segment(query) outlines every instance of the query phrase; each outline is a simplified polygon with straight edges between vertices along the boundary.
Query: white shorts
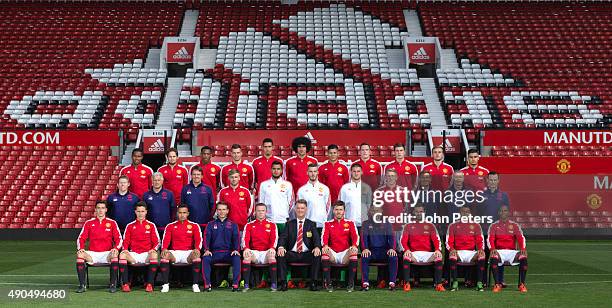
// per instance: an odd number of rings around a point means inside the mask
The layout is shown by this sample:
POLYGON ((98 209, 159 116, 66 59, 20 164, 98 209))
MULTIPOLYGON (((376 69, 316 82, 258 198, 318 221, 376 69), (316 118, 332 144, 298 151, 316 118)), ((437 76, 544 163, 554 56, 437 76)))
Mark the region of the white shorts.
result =
POLYGON ((251 250, 252 254, 251 261, 253 264, 268 264, 267 259, 267 251, 263 251, 251 250))
POLYGON ((149 253, 147 252, 139 253, 128 251, 129 255, 135 260, 134 264, 148 264, 147 260, 149 253))
POLYGON ((519 263, 520 262, 515 262, 516 255, 520 253, 518 250, 510 250, 502 249, 497 251, 500 257, 500 262, 497 266, 501 266, 507 263, 513 265, 518 265, 519 263))
POLYGON ((110 264, 109 260, 108 260, 110 253, 110 251, 97 252, 91 251, 84 251, 92 258, 92 262, 88 262, 89 265, 98 264, 110 264))
POLYGON ((431 261, 430 260, 432 257, 434 253, 435 252, 419 251, 413 251, 412 254, 413 258, 412 262, 422 263, 426 263, 431 261))
POLYGON ((330 249, 330 250, 332 253, 332 255, 330 257, 330 261, 335 264, 343 264, 343 261, 345 257, 348 252, 348 249, 345 250, 340 252, 336 252, 330 249))
POLYGON ((192 252, 192 250, 169 250, 172 255, 174 256, 175 260, 174 264, 189 264, 189 262, 187 260, 189 256, 192 252))
POLYGON ((478 252, 474 250, 457 250, 458 262, 465 263, 471 263, 474 257, 478 252))

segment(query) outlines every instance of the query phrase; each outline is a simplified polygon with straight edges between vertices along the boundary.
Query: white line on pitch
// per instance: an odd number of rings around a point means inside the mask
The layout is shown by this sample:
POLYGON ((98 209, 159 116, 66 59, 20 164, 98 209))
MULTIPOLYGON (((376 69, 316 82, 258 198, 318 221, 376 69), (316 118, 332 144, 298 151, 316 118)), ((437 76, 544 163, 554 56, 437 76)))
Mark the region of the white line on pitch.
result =
POLYGON ((532 283, 527 284, 529 285, 561 285, 580 284, 588 284, 607 283, 612 283, 612 280, 606 280, 604 281, 584 281, 564 282, 548 282, 532 283))
MULTIPOLYGON (((76 284, 67 284, 47 283, 40 283, 20 282, 0 282, 0 285, 14 285, 33 286, 39 286, 37 285, 46 286, 70 286, 75 287, 78 285, 76 284)), ((108 287, 108 285, 90 285, 90 287, 108 287)))

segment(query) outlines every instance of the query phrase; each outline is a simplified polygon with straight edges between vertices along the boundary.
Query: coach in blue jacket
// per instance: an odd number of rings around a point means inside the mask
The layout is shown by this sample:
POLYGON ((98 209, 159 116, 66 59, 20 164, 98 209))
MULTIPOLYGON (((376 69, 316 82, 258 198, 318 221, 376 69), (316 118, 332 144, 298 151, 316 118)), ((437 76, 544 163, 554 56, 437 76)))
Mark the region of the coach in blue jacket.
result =
POLYGON ((229 211, 228 205, 222 201, 217 204, 216 208, 217 218, 206 226, 205 239, 203 246, 203 251, 204 289, 209 292, 212 290, 211 282, 211 278, 212 265, 216 263, 232 263, 232 272, 233 282, 232 287, 234 292, 238 291, 240 280, 241 263, 239 249, 240 251, 240 244, 238 226, 227 218, 229 211))
POLYGON ((161 234, 164 232, 166 225, 175 220, 173 218, 176 208, 174 194, 169 190, 163 188, 164 177, 163 179, 163 173, 157 172, 152 175, 152 188, 143 194, 143 198, 148 207, 148 219, 154 223, 161 234))
POLYGON ((140 200, 137 195, 128 191, 130 185, 128 176, 123 175, 118 178, 117 191, 107 197, 109 216, 110 218, 115 220, 122 233, 125 229, 126 225, 135 220, 135 206, 140 200))
POLYGON ((189 220, 200 225, 203 229, 208 222, 212 220, 214 205, 214 198, 212 190, 210 186, 206 185, 202 182, 202 168, 199 166, 194 166, 191 170, 192 181, 188 185, 184 186, 181 192, 181 203, 187 205, 189 210, 189 220))
POLYGON ((362 267, 362 289, 365 291, 369 290, 369 266, 370 262, 388 262, 389 274, 389 290, 395 289, 395 284, 397 276, 398 264, 398 259, 396 249, 396 242, 392 227, 389 223, 376 222, 373 217, 378 213, 382 213, 382 207, 371 206, 368 212, 370 218, 362 224, 361 231, 362 267))

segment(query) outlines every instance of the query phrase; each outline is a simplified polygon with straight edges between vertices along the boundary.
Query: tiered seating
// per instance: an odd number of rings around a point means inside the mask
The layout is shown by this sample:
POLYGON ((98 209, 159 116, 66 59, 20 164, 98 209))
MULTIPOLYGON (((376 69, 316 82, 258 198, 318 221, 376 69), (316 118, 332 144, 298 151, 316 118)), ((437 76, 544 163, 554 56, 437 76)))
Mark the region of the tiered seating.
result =
MULTIPOLYGON (((393 158, 393 146, 380 145, 371 147, 371 154, 375 159, 379 159, 382 161, 391 161, 393 158)), ((353 146, 339 146, 339 157, 344 160, 351 160, 353 161, 359 159, 359 145, 353 146)), ((242 145, 244 159, 251 160, 261 155, 261 145, 242 145)), ((274 145, 274 154, 285 159, 295 155, 292 151, 291 146, 279 145, 274 145)), ((326 153, 327 146, 321 146, 313 145, 311 155, 316 158, 321 162, 327 160, 326 153)), ((214 147, 214 157, 231 157, 231 145, 219 145, 214 147)))
POLYGON ((116 156, 111 156, 110 148, 106 146, 39 146, 21 147, 3 146, 0 152, 0 216, 0 229, 7 228, 80 228, 85 220, 89 219, 93 216, 95 200, 103 198, 115 190, 119 168, 116 156))
POLYGON ((406 31, 401 5, 299 3, 295 5, 285 5, 269 2, 251 4, 201 4, 199 22, 195 33, 201 36, 203 46, 218 48, 215 68, 205 72, 192 71, 188 73, 174 123, 178 127, 233 129, 266 128, 270 129, 315 128, 372 128, 413 129, 419 133, 430 124, 415 70, 389 68, 386 48, 401 48, 401 33, 406 31))
MULTIPOLYGON (((612 25, 609 17, 612 9, 608 4, 544 3, 513 3, 420 3, 418 7, 425 35, 439 37, 443 47, 456 49, 461 58, 461 68, 456 71, 438 71, 439 82, 446 98, 449 91, 455 96, 466 96, 464 91, 483 96, 493 123, 479 123, 471 108, 458 107, 463 110, 458 112, 456 107, 444 106, 448 115, 459 114, 449 120, 453 123, 470 129, 469 135, 477 138, 477 129, 486 126, 514 128, 529 127, 609 127, 612 123, 612 91, 608 85, 612 82, 609 51, 612 47, 609 36, 612 25), (517 100, 513 99, 518 92, 521 97, 517 100)), ((456 104, 457 97, 454 101, 446 101, 451 105, 456 104)), ((482 108, 482 100, 476 104, 482 108)))
POLYGON ((162 95, 165 82, 164 72, 142 70, 142 60, 150 47, 160 47, 164 36, 177 36, 183 10, 182 5, 154 3, 140 4, 130 3, 18 4, 2 3, 0 7, 0 19, 2 23, 0 41, 7 42, 0 47, 3 56, 0 60, 0 81, 0 111, 2 115, 0 128, 8 129, 18 127, 41 128, 111 128, 134 129, 140 125, 147 126, 151 117, 155 118, 158 103, 148 102, 162 95), (127 105, 137 105, 136 109, 127 107, 123 100, 128 100, 127 105), (128 101, 142 95, 138 102, 128 101), (88 112, 80 110, 94 110, 93 116, 88 112), (15 116, 14 110, 20 110, 15 116))
POLYGON ((580 156, 585 156, 608 157, 612 156, 612 147, 584 146, 493 146, 491 152, 492 156, 510 157, 517 156, 552 156, 557 157, 580 156))
POLYGON ((513 214, 512 219, 518 223, 524 228, 543 228, 547 229, 556 228, 612 228, 612 212, 606 211, 554 211, 550 212, 538 211, 539 212, 529 211, 524 212, 520 211, 514 211, 513 214))

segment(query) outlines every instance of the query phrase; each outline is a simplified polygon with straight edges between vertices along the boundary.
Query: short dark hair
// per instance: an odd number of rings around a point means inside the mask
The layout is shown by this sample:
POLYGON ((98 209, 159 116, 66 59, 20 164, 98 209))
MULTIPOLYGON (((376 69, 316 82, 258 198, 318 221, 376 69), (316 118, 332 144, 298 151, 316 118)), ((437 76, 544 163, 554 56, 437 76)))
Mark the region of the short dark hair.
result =
POLYGON ((203 171, 202 167, 198 165, 194 165, 191 169, 190 173, 193 174, 193 171, 200 171, 198 172, 203 173, 203 171))
POLYGON ((360 144, 359 148, 361 149, 361 147, 366 146, 370 147, 371 149, 371 145, 367 143, 364 142, 360 144))
POLYGON ((229 209, 229 205, 224 201, 218 201, 216 205, 216 209, 217 207, 218 209, 219 205, 223 205, 228 209, 229 209))
POLYGON ((231 176, 235 174, 240 174, 240 171, 236 169, 231 169, 228 173, 228 177, 231 176))
POLYGON ((148 205, 143 201, 138 201, 140 202, 136 203, 134 208, 137 209, 139 207, 144 207, 146 211, 147 209, 148 211, 148 205))
POLYGON ((282 169, 282 165, 283 165, 281 162, 277 161, 273 161, 271 164, 271 166, 280 165, 282 169))
POLYGON ((182 203, 178 205, 177 208, 177 213, 178 211, 178 210, 182 208, 186 208, 189 212, 189 208, 187 204, 183 203, 182 203))
POLYGON ((476 149, 470 149, 469 151, 468 149, 467 155, 472 154, 474 153, 479 154, 479 151, 476 149))
POLYGON ((132 155, 133 155, 138 152, 142 153, 140 154, 144 153, 142 149, 143 148, 134 148, 132 151, 132 155))
POLYGON ((255 204, 254 208, 257 208, 258 206, 262 206, 266 208, 267 210, 267 205, 265 203, 259 202, 255 204))
POLYGON ((333 203, 333 207, 331 208, 334 208, 340 206, 344 208, 345 210, 345 203, 343 201, 339 200, 338 200, 333 203))
POLYGON ((493 175, 497 175, 499 178, 500 174, 496 171, 490 171, 487 176, 488 177, 492 176, 493 175))
POLYGON ((213 152, 213 151, 212 147, 208 146, 203 146, 201 149, 201 153, 204 153, 205 150, 209 150, 209 151, 213 152))
POLYGON ((262 141, 262 145, 265 143, 272 143, 272 144, 274 143, 272 139, 270 138, 264 138, 262 141))
POLYGON ((108 203, 107 201, 102 199, 98 199, 95 204, 96 207, 99 204, 101 204, 106 205, 104 206, 108 208, 108 203))
POLYGON ((318 168, 318 165, 314 163, 310 163, 307 168, 318 168))
POLYGON ((425 206, 421 203, 420 202, 416 204, 413 207, 412 212, 414 213, 416 208, 423 208, 424 210, 425 206))
POLYGON ((240 144, 232 144, 231 146, 231 150, 238 149, 242 149, 240 144))
POLYGON ((304 199, 299 199, 295 202, 296 206, 298 204, 305 204, 303 205, 308 206, 308 202, 304 199))
POLYGON ((402 148, 405 150, 405 145, 402 143, 397 143, 393 145, 393 148, 394 150, 401 147, 402 148))
POLYGON ((327 150, 331 150, 334 149, 338 150, 339 149, 338 145, 334 144, 331 144, 327 146, 327 150))
POLYGON ((166 151, 166 155, 167 155, 171 152, 173 152, 178 156, 179 154, 177 149, 172 147, 170 148, 166 151))
POLYGON ((357 168, 357 167, 361 169, 362 169, 362 166, 358 163, 353 163, 350 167, 351 171, 353 168, 357 168))

